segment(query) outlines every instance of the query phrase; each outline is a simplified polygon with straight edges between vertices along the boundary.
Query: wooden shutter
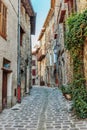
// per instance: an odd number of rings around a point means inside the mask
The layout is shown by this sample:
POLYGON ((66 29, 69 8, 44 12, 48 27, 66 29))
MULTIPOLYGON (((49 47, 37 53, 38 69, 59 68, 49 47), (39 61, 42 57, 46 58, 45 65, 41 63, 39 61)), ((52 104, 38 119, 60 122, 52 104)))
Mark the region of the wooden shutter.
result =
POLYGON ((69 16, 72 12, 73 14, 73 9, 74 11, 73 6, 73 0, 69 0, 68 3, 68 8, 69 14, 68 12, 69 16))
POLYGON ((6 37, 6 32, 7 28, 6 23, 7 25, 7 8, 1 0, 0 5, 0 35, 4 37, 5 39, 6 37))
POLYGON ((36 70, 34 68, 32 71, 32 75, 35 76, 36 74, 36 70))

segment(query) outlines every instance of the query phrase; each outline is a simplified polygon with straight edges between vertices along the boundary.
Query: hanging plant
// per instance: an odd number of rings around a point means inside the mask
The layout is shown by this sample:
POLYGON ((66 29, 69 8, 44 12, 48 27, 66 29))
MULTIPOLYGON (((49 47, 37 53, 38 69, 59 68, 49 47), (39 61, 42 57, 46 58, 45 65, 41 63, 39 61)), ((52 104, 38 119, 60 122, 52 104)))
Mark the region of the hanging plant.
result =
POLYGON ((67 19, 66 25, 67 29, 66 34, 65 44, 66 50, 67 48, 70 52, 71 56, 73 60, 73 84, 72 95, 74 103, 73 102, 74 108, 74 109, 77 115, 82 118, 87 118, 87 92, 85 84, 85 80, 83 67, 84 67, 83 60, 83 52, 84 42, 87 36, 87 10, 85 11, 84 12, 79 14, 75 14, 71 16, 67 19))

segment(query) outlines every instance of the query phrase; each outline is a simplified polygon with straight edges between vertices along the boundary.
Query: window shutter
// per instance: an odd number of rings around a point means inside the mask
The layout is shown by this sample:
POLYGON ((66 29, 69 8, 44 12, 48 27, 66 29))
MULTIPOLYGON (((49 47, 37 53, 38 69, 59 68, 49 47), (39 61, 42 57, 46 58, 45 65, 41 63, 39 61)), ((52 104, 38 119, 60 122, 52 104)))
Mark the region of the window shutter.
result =
POLYGON ((36 64, 35 65, 35 60, 32 60, 32 65, 35 66, 36 64))
POLYGON ((34 68, 32 71, 32 75, 35 76, 36 74, 36 70, 34 68))
POLYGON ((0 35, 6 39, 6 35, 7 25, 6 27, 7 19, 7 8, 1 0, 0 5, 0 35))

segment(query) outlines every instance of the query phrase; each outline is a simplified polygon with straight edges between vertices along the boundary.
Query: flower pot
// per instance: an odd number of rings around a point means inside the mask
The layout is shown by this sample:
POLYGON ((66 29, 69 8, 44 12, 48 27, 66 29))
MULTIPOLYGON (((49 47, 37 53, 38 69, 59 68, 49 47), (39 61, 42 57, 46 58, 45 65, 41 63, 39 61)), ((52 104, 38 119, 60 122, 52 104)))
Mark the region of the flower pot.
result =
POLYGON ((64 96, 67 100, 71 100, 72 99, 70 94, 63 94, 64 96))

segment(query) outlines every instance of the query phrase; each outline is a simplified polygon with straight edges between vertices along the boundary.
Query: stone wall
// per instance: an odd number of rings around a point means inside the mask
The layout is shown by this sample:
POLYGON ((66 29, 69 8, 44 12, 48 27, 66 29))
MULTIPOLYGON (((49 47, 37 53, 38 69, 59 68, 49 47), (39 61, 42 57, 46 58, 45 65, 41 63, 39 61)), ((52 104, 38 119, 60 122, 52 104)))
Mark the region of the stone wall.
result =
POLYGON ((78 1, 77 2, 77 10, 78 12, 82 12, 87 9, 87 0, 80 0, 78 1))
POLYGON ((21 5, 23 9, 23 11, 21 13, 21 18, 20 23, 21 27, 23 30, 24 31, 22 39, 21 52, 21 72, 22 70, 21 77, 21 96, 24 96, 25 92, 25 91, 29 90, 29 74, 27 73, 31 73, 29 71, 30 67, 29 69, 29 62, 28 61, 31 56, 31 52, 30 54, 31 50, 30 45, 30 18, 26 12, 25 7, 24 9, 23 5, 21 5), (27 21, 26 19, 25 15, 26 16, 27 14, 27 21), (27 60, 27 64, 26 62, 27 60))
POLYGON ((86 86, 87 84, 87 40, 85 41, 84 50, 84 73, 86 80, 86 86))
MULTIPOLYGON (((3 37, 0 36, 0 68, 4 67, 3 66, 3 58, 4 58, 8 59, 11 63, 10 68, 12 71, 12 73, 8 74, 7 75, 7 92, 8 92, 7 95, 7 105, 10 106, 16 103, 16 95, 14 95, 14 92, 17 87, 17 21, 18 23, 17 14, 18 6, 18 2, 13 0, 10 2, 9 0, 7 1, 8 0, 3 0, 3 3, 6 5, 7 9, 7 37, 6 41, 3 37), (10 88, 10 91, 8 91, 9 90, 10 88)), ((2 90, 3 74, 3 70, 0 69, 0 110, 2 107, 2 90)))
POLYGON ((73 63, 72 59, 68 50, 66 51, 65 52, 65 56, 66 54, 65 59, 65 68, 66 66, 65 71, 65 84, 68 84, 72 82, 73 76, 73 63))
MULTIPOLYGON (((36 70, 36 75, 34 76, 32 75, 32 80, 35 79, 35 85, 38 85, 38 65, 37 65, 37 56, 35 54, 32 55, 32 62, 34 60, 35 61, 35 65, 32 64, 32 70, 34 69, 34 70, 36 70)), ((32 82, 33 82, 33 81, 32 82)))

